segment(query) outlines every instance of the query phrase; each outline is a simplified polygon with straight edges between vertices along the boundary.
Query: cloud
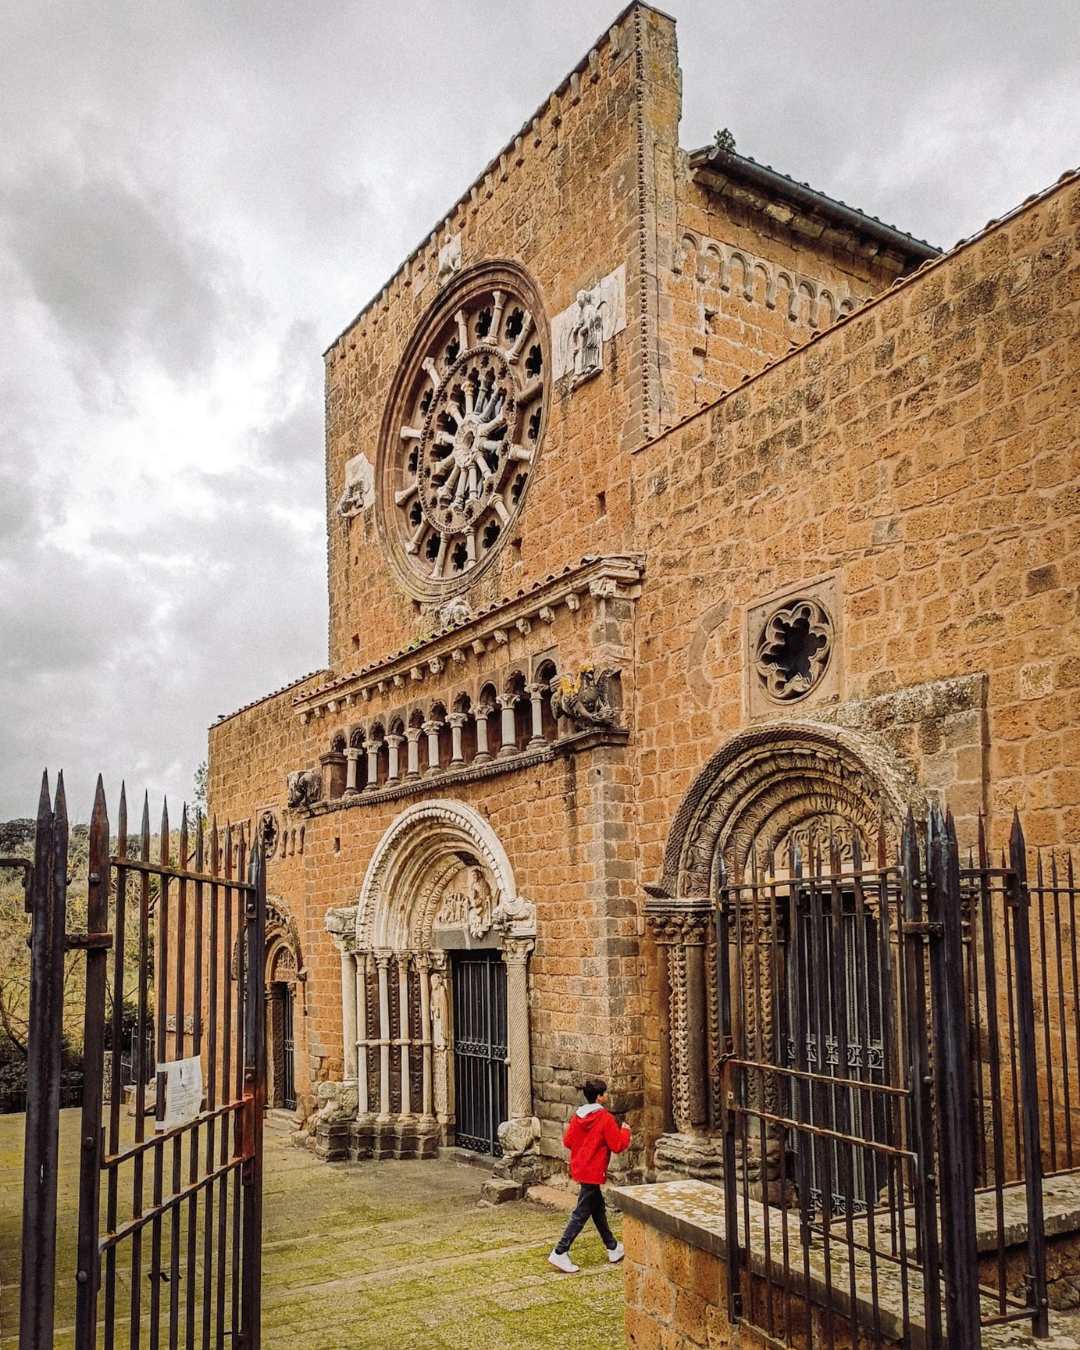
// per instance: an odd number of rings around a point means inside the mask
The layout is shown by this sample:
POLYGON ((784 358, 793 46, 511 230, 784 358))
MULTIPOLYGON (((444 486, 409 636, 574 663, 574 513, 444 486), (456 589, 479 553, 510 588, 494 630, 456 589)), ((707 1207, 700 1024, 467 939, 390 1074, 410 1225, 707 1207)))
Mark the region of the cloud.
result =
MULTIPOLYGON (((0 819, 33 811, 42 765, 65 766, 74 812, 87 814, 96 772, 178 798, 188 794, 212 718, 324 663, 326 622, 321 351, 613 20, 618 0, 550 0, 526 7, 493 0, 262 6, 41 0, 5 14, 0 121, 0 283, 5 325, 0 382, 0 819)), ((952 5, 912 0, 902 6, 856 0, 685 0, 677 5, 684 84, 684 147, 702 145, 727 124, 744 151, 919 235, 949 243, 1051 181, 1075 157, 1080 9, 1072 0, 1044 0, 1020 14, 1011 0, 952 5)))

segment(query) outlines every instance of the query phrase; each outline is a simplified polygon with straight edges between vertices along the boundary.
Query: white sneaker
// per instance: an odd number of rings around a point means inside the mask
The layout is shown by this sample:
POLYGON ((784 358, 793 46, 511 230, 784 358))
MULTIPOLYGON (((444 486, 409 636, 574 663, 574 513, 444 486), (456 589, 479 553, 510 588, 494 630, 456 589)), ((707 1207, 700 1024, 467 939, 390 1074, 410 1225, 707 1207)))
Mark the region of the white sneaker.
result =
POLYGON ((624 1248, 620 1241, 614 1248, 608 1250, 607 1256, 610 1263, 618 1263, 624 1258, 624 1248))
POLYGON ((571 1261, 568 1253, 559 1253, 554 1250, 549 1254, 548 1262, 561 1271, 568 1274, 578 1273, 579 1267, 571 1261))

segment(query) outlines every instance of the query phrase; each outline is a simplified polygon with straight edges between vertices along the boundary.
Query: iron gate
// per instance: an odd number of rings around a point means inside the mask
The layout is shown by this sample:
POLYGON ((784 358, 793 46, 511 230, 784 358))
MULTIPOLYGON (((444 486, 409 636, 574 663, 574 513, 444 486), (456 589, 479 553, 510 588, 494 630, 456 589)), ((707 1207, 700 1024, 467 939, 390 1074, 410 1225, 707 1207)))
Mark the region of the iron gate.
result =
POLYGON ((506 969, 497 952, 479 951, 453 955, 455 1104, 457 1144, 478 1152, 500 1156, 497 1131, 507 1112, 507 1024, 506 969))
POLYGON ((44 779, 26 901, 31 917, 30 1089, 27 1109, 21 1299, 20 1350, 45 1350, 53 1344, 55 1290, 59 1048, 62 1029, 61 988, 65 950, 85 951, 84 1065, 74 1323, 76 1350, 119 1345, 258 1348, 260 1341, 262 1127, 265 1096, 265 1035, 262 980, 266 912, 264 866, 258 842, 249 852, 243 830, 210 828, 208 847, 200 817, 192 840, 185 808, 176 842, 163 809, 157 860, 152 860, 148 802, 144 799, 140 833, 129 839, 123 788, 112 847, 104 790, 99 777, 90 826, 87 933, 66 932, 67 823, 62 775, 53 804, 44 779), (138 1045, 154 1036, 156 1074, 140 1073, 126 1107, 121 1089, 124 1009, 134 1003, 138 1045), (110 1101, 103 1102, 106 1054, 112 1056, 110 1101))
MULTIPOLYGON (((721 1043, 725 1235, 729 1313, 778 1347, 910 1344, 978 1350, 983 1326, 1028 1321, 1036 1337, 1047 1334, 1046 1262, 1031 942, 1024 839, 1015 820, 1008 863, 993 867, 980 831, 979 855, 962 868, 954 825, 933 808, 922 841, 910 813, 891 861, 883 828, 875 863, 864 865, 857 834, 845 860, 834 836, 808 858, 750 860, 747 877, 720 881, 716 914, 717 1028, 721 1043), (1019 1286, 1006 1269, 1006 1188, 1012 1183, 1027 1211, 1026 1266, 1019 1286)), ((1058 956, 1057 989, 1065 1007, 1064 963, 1058 956)), ((1048 1033, 1044 1075, 1053 1062, 1048 1033)))
POLYGON ((294 1058, 295 1041, 294 1034, 294 1011, 293 990, 291 985, 285 984, 283 988, 282 1001, 282 1030, 283 1052, 281 1101, 284 1109, 295 1110, 297 1105, 295 1087, 294 1058))

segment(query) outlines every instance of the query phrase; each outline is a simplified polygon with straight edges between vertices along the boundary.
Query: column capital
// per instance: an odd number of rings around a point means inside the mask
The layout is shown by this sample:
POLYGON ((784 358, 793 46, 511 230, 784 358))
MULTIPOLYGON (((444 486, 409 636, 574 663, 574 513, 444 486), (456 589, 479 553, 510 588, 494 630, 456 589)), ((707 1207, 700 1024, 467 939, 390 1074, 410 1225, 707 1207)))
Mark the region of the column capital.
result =
POLYGON ((665 897, 648 899, 644 907, 645 916, 655 940, 660 943, 690 945, 699 945, 705 942, 714 917, 715 910, 711 901, 704 897, 665 897))
POLYGON ((394 954, 390 949, 381 948, 373 950, 373 954, 376 964, 380 971, 388 969, 390 963, 394 954))
POLYGON ((447 723, 453 728, 463 728, 469 719, 469 714, 465 712, 453 712, 447 715, 447 723))
POLYGON ((414 743, 418 741, 425 729, 423 726, 411 726, 406 729, 405 736, 408 741, 414 743))
POLYGON ((393 748, 398 748, 405 741, 406 737, 402 735, 394 733, 390 733, 385 738, 388 745, 393 748))
POLYGON ((437 734, 443 725, 441 721, 429 720, 422 723, 422 731, 428 735, 437 734))
POLYGON ((507 965, 525 965, 535 946, 534 940, 530 938, 508 938, 504 943, 502 949, 503 959, 507 965))

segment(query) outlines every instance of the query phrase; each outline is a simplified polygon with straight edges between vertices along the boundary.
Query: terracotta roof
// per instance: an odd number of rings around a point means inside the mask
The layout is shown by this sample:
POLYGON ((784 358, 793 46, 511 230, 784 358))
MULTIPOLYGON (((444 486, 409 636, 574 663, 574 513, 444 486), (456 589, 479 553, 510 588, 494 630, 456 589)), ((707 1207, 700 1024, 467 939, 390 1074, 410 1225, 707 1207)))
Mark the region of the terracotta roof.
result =
POLYGON ((220 714, 211 725, 211 730, 225 722, 258 705, 274 698, 286 692, 311 679, 326 673, 325 668, 309 672, 262 696, 251 701, 226 714, 220 714))
POLYGON ((753 158, 713 144, 690 153, 691 168, 708 168, 731 178, 751 183, 773 194, 786 196, 799 205, 811 209, 832 222, 856 229, 895 250, 919 261, 939 256, 941 249, 840 200, 831 197, 753 158))

